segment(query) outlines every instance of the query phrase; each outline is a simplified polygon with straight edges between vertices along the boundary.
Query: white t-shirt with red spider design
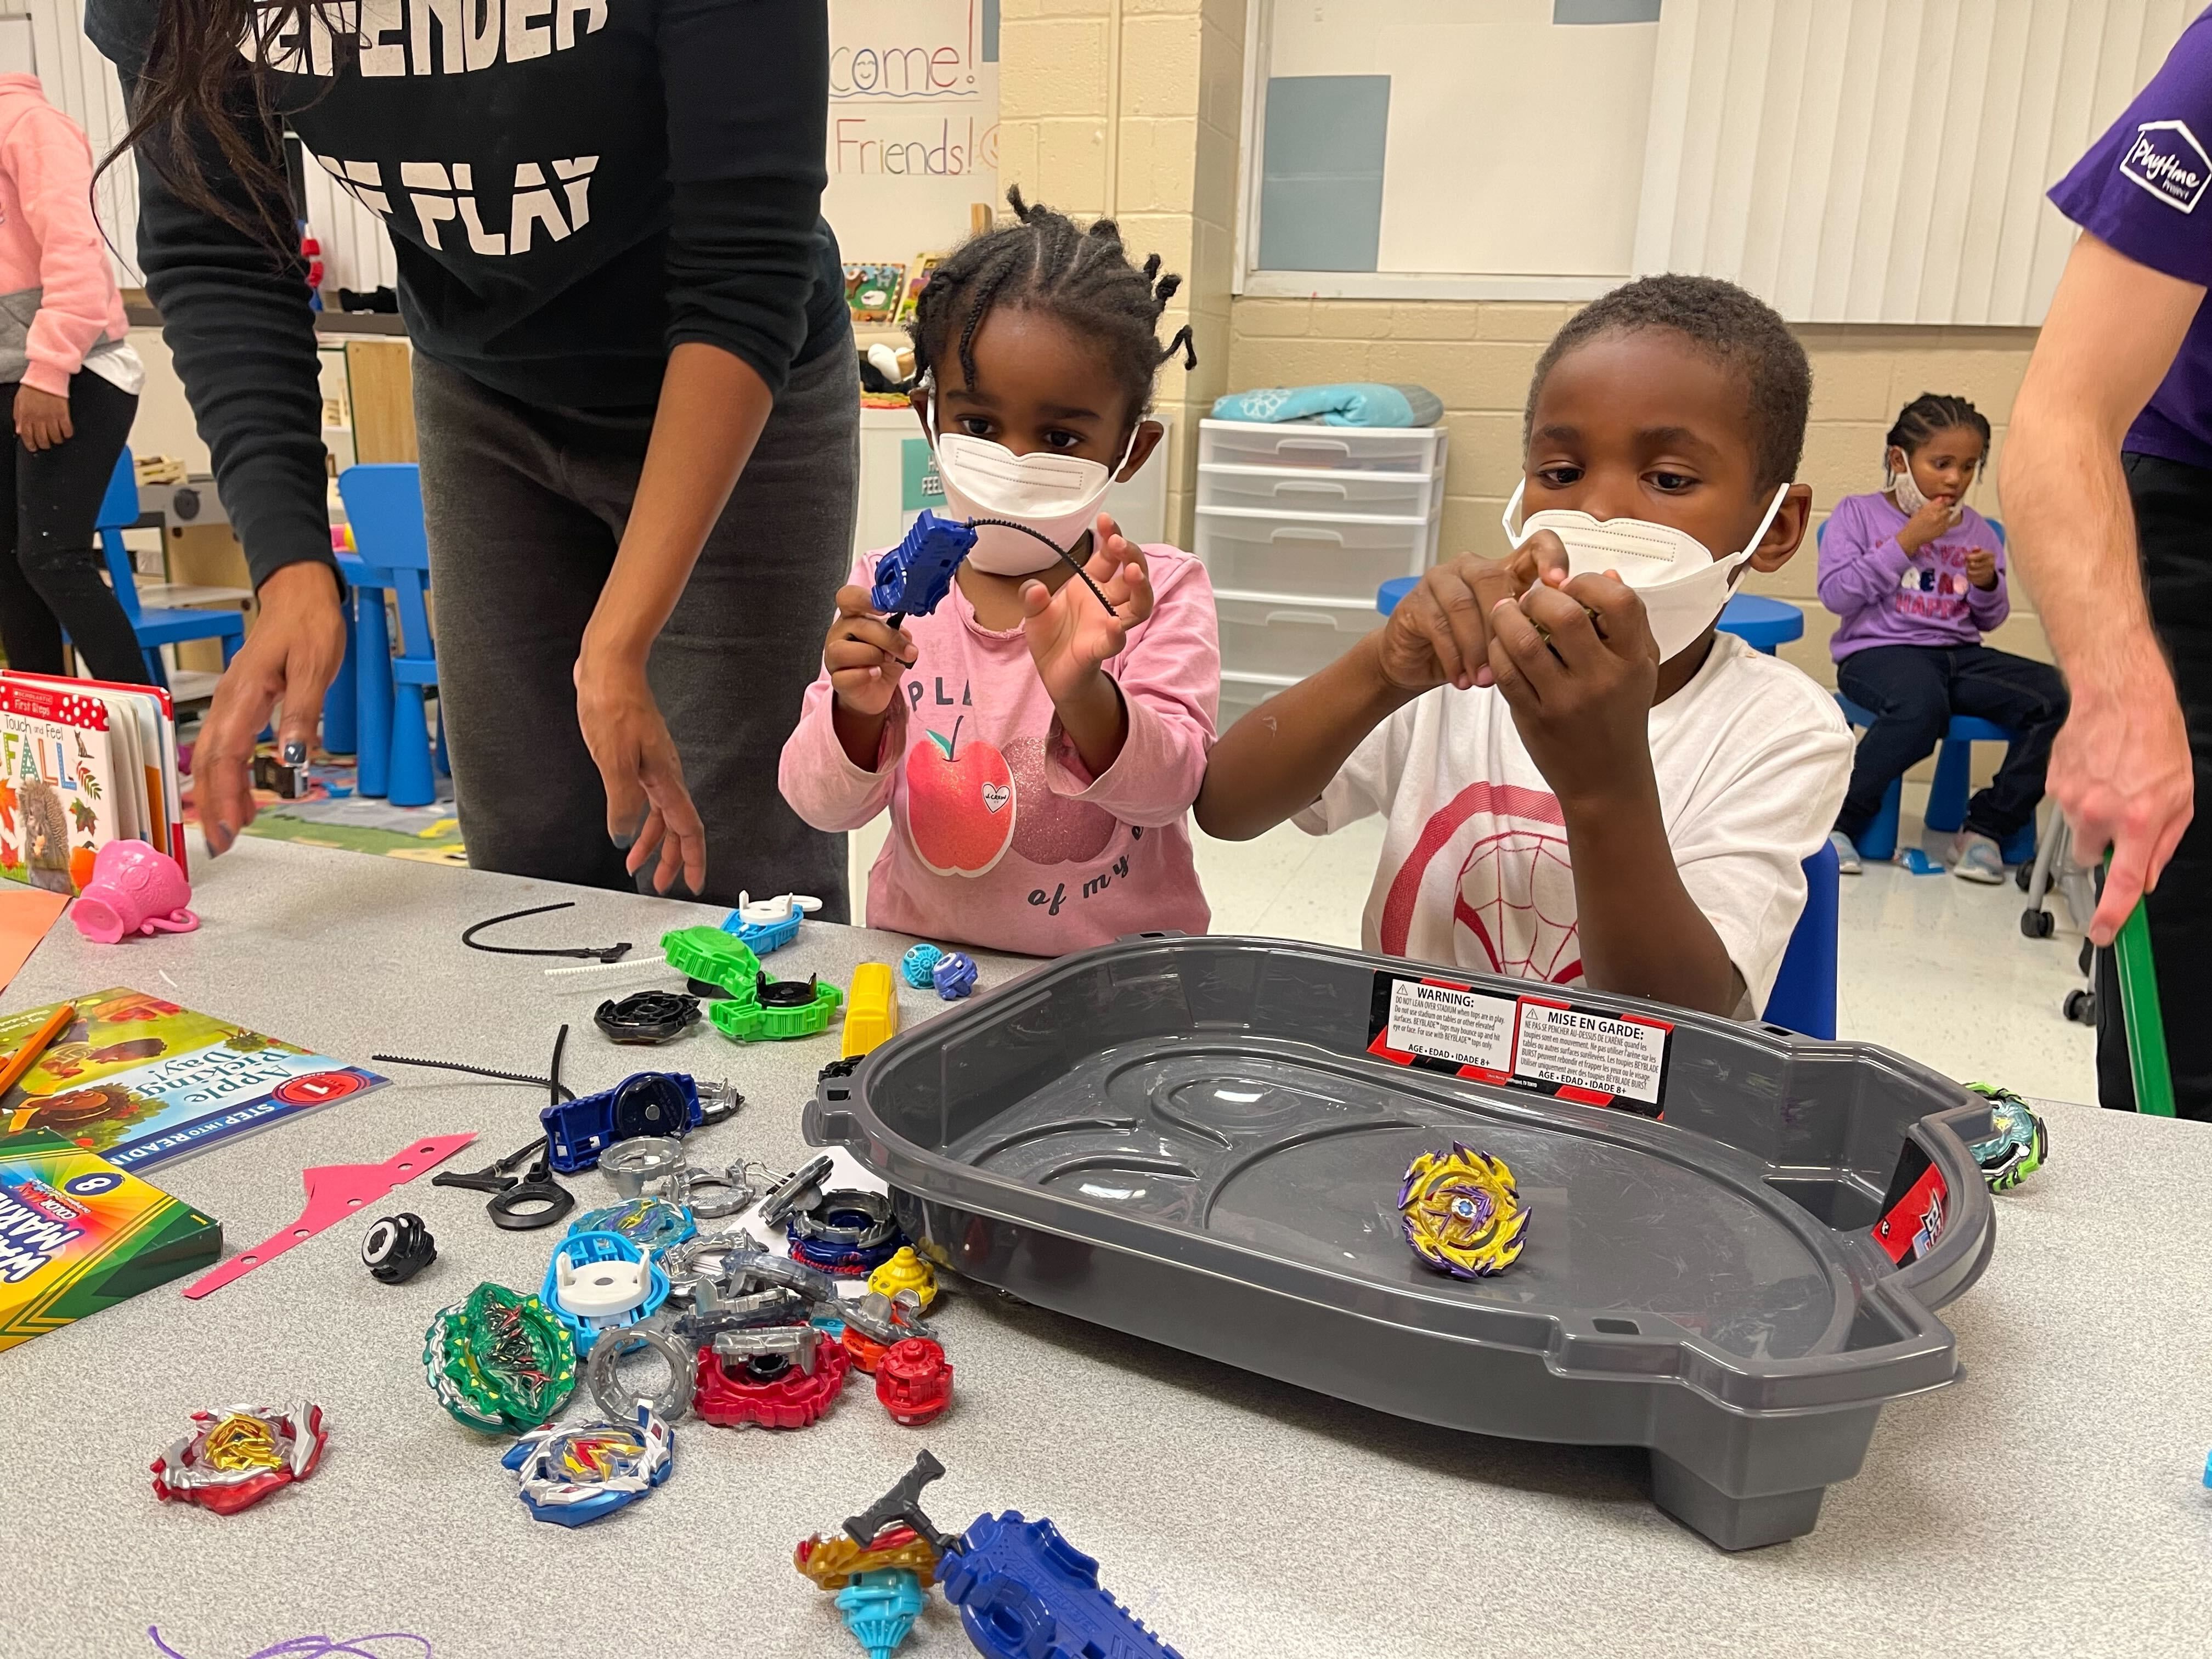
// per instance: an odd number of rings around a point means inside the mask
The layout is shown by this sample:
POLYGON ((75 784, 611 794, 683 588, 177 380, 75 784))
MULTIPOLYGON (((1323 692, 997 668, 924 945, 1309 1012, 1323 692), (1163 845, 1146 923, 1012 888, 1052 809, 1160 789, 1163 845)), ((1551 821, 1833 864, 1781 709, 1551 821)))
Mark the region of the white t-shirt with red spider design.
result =
MULTIPOLYGON (((1559 801, 1521 741, 1509 706, 1497 690, 1444 688, 1417 698, 1371 732, 1297 823, 1317 836, 1379 812, 1388 819, 1383 851, 1362 922, 1367 950, 1565 986, 1583 981, 1571 849, 1559 801)), ((1668 838, 1685 886, 1722 939, 1748 989, 1750 1009, 1763 1009, 1807 895, 1802 864, 1827 838, 1849 780, 1852 739, 1832 697, 1800 671, 1722 633, 1691 683, 1651 710, 1648 732, 1668 838)))

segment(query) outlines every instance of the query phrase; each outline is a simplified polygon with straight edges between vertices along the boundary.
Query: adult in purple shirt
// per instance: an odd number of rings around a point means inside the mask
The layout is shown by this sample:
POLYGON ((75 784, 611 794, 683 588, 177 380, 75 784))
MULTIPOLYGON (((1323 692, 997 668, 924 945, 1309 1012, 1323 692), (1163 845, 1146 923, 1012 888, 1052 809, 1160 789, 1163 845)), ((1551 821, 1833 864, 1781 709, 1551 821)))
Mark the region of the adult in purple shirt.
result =
POLYGON ((2015 734, 1993 783, 1973 797, 1946 859, 1955 876, 1994 885, 2005 878, 2002 844, 2029 822, 2045 793, 2048 752, 2067 713, 2066 687, 2056 668, 1982 644, 2009 614, 2002 544, 1992 525, 1964 501, 1986 458, 1992 437, 1987 418, 1963 398, 1925 392, 1904 407, 1886 438, 1886 489, 1842 499, 1824 526, 1819 547, 1818 591, 1823 604, 1842 619, 1830 643, 1841 692, 1875 718, 1855 753, 1851 779, 1832 836, 1844 874, 1860 871, 1856 842, 1877 814, 1887 788, 1941 743, 1954 714, 1987 719, 2015 734))
MULTIPOLYGON (((2075 830, 2076 858, 2112 860, 2089 934, 2102 946, 2145 894, 2179 1111, 2212 1120, 2212 1023, 2201 1017, 2212 960, 2212 833, 2191 822, 2196 795, 2212 785, 2212 315, 2203 306, 2212 269, 2212 12, 2188 27, 2163 66, 2117 123, 2050 193, 2058 209, 2081 228, 2014 406, 2001 481, 2014 556, 2038 596, 2039 615, 2071 686, 2072 715, 2052 750, 2049 788, 2075 830)), ((2106 1106, 2134 1103, 2108 951, 2100 964, 2100 1096, 2106 1106)))

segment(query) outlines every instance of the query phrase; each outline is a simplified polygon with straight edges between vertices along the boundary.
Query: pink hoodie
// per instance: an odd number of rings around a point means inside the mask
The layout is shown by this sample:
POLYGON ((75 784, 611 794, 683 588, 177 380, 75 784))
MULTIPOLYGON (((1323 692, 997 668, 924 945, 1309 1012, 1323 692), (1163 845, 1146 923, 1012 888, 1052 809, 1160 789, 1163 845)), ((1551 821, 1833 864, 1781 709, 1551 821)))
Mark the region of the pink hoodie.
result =
POLYGON ((70 381, 94 346, 127 340, 128 323, 91 202, 92 155, 85 134, 68 116, 46 102, 39 78, 26 73, 0 73, 0 384, 17 381, 57 396, 67 396, 70 381))

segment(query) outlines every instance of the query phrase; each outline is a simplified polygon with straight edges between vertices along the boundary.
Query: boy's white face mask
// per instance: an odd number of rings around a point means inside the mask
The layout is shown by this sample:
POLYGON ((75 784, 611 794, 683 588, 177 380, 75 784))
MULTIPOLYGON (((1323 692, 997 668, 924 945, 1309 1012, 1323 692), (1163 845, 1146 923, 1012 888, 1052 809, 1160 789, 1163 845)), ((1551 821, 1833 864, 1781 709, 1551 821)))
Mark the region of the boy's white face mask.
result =
POLYGON ((1577 509, 1547 509, 1529 516, 1516 532, 1514 522, 1525 491, 1525 478, 1509 502, 1501 520, 1510 544, 1516 550, 1538 530, 1550 530, 1560 538, 1568 556, 1570 577, 1612 570, 1641 598, 1662 663, 1684 651, 1714 622, 1728 601, 1733 573, 1753 556, 1787 495, 1790 485, 1781 485, 1746 548, 1717 558, 1694 537, 1677 528, 1634 518, 1597 519, 1577 509))
POLYGON ((1036 574, 1059 562, 1054 548, 1071 551, 1092 525, 1115 476, 1127 464, 1142 422, 1134 424, 1120 462, 1111 468, 1093 460, 1044 450, 1018 456, 999 442, 942 428, 933 389, 930 424, 939 475, 950 507, 966 520, 1012 520, 1049 538, 1053 546, 1002 526, 981 525, 966 562, 985 573, 1010 578, 1036 574))

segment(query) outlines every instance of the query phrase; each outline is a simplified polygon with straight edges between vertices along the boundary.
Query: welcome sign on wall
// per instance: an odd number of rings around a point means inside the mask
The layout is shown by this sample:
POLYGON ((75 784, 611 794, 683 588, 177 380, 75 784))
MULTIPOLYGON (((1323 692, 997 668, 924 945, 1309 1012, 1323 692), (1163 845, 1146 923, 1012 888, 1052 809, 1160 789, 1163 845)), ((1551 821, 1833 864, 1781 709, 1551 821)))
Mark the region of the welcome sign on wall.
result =
POLYGON ((945 250, 967 233, 969 204, 998 199, 999 0, 833 0, 824 210, 848 262, 909 262, 917 252, 945 250))

